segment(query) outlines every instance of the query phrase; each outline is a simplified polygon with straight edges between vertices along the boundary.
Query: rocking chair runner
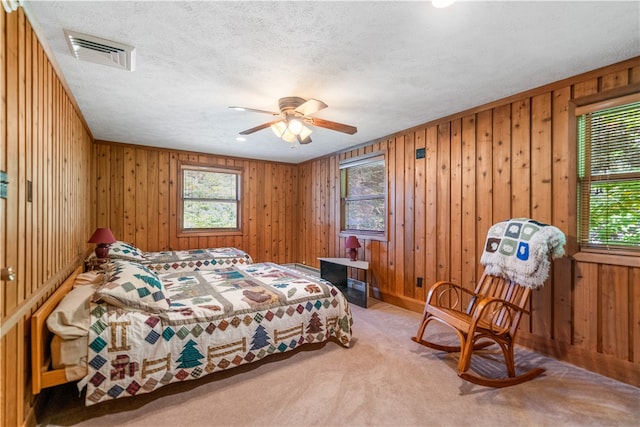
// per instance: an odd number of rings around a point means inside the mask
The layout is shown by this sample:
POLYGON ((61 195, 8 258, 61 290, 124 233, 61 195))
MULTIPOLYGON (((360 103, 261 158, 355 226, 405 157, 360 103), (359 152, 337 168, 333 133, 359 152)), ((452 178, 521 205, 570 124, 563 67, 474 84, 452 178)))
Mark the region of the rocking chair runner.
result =
POLYGON ((433 285, 428 294, 422 321, 417 334, 412 340, 429 347, 448 352, 460 352, 458 374, 461 378, 476 384, 494 387, 503 387, 518 384, 534 378, 545 371, 541 368, 537 368, 516 377, 514 358, 514 340, 522 314, 529 314, 525 307, 531 292, 531 288, 522 286, 510 280, 484 273, 480 279, 474 292, 450 282, 439 282, 433 285), (495 379, 480 377, 470 373, 471 358, 475 350, 483 349, 495 343, 499 345, 504 356, 508 377, 504 379, 495 379), (423 338, 427 325, 433 320, 441 322, 453 328, 457 334, 460 341, 460 346, 447 346, 428 341, 423 338))

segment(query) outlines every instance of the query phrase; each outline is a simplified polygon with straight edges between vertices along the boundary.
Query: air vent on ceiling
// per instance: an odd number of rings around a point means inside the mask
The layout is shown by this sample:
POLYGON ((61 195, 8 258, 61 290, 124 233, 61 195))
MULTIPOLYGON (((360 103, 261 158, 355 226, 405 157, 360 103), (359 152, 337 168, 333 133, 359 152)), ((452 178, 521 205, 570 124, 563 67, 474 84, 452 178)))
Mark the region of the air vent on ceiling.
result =
POLYGON ((135 66, 135 48, 127 45, 85 34, 65 29, 64 31, 67 42, 72 53, 77 59, 118 68, 126 70, 133 71, 135 66))

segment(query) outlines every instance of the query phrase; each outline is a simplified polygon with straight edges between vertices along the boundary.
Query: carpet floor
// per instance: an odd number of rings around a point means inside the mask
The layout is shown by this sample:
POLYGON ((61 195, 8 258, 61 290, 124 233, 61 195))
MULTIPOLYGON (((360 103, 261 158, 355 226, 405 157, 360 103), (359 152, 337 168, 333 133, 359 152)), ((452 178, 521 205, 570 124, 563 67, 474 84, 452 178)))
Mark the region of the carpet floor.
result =
MULTIPOLYGON (((89 407, 84 407, 84 395, 79 395, 74 383, 55 387, 37 418, 38 426, 361 426, 637 426, 640 422, 640 389, 521 348, 516 350, 516 364, 523 370, 539 365, 547 371, 534 380, 515 386, 499 389, 488 388, 469 383, 457 377, 457 355, 435 351, 411 341, 420 321, 419 314, 372 299, 368 310, 352 305, 354 337, 350 348, 344 348, 334 342, 305 346, 289 353, 274 355, 259 362, 216 373, 201 379, 167 386, 150 394, 111 401, 89 407)), ((472 365, 474 370, 490 376, 504 376, 504 366, 495 352, 489 351, 472 365)), ((430 326, 427 333, 430 338, 446 338, 446 328, 430 326)))

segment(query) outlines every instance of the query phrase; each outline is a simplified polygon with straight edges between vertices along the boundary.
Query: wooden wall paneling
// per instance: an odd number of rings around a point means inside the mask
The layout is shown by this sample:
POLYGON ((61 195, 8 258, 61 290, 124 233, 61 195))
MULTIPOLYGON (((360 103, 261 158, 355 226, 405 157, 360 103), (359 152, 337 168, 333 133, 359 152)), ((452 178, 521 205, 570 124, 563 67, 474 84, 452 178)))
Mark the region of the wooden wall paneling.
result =
MULTIPOLYGON (((32 134, 35 144, 33 198, 35 205, 35 223, 34 230, 37 243, 33 257, 34 260, 44 260, 45 247, 44 226, 45 217, 44 198, 45 189, 44 184, 45 156, 44 152, 43 133, 44 103, 43 99, 44 89, 43 80, 44 76, 43 67, 43 51, 35 36, 32 38, 34 59, 33 62, 33 95, 34 129, 32 134)), ((32 262, 36 269, 36 276, 34 280, 36 287, 44 281, 44 262, 32 262)))
MULTIPOLYGON (((426 299, 426 294, 429 284, 425 282, 426 235, 426 157, 424 158, 415 160, 414 175, 414 203, 415 207, 414 212, 414 243, 415 247, 414 258, 414 269, 416 277, 422 278, 422 287, 416 287, 414 293, 414 298, 423 301, 426 299)), ((421 149, 426 151, 425 144, 425 132, 423 128, 415 132, 415 138, 414 142, 416 151, 421 149)), ((372 260, 377 260, 374 256, 377 254, 372 254, 372 260)))
MULTIPOLYGON (((553 92, 552 97, 552 156, 553 160, 552 169, 553 190, 552 195, 552 224, 564 232, 568 242, 576 235, 577 227, 576 202, 571 199, 571 195, 576 193, 576 162, 569 160, 576 158, 576 149, 573 141, 569 142, 568 115, 568 107, 570 99, 570 86, 553 92)), ((554 329, 553 338, 570 344, 572 336, 571 302, 572 294, 572 263, 570 258, 564 257, 554 262, 553 273, 553 311, 554 315, 553 324, 554 329)))
POLYGON ((630 68, 629 73, 629 83, 631 84, 640 83, 640 66, 635 66, 630 68))
POLYGON ((437 126, 430 126, 425 130, 426 158, 425 166, 426 188, 426 224, 425 222, 426 236, 425 284, 428 288, 437 281, 437 220, 438 216, 437 195, 437 164, 438 131, 437 126))
MULTIPOLYGON (((295 190, 295 184, 297 181, 297 176, 294 168, 286 167, 283 187, 285 198, 280 218, 280 227, 282 251, 281 263, 287 263, 298 262, 292 243, 297 235, 292 231, 297 229, 297 211, 296 207, 297 193, 295 190)), ((334 204, 330 200, 327 212, 328 218, 328 225, 333 223, 329 210, 334 204)), ((329 172, 329 182, 334 182, 331 170, 329 172)), ((329 242, 333 243, 333 239, 334 234, 329 233, 329 242)), ((329 197, 331 197, 331 189, 329 186, 329 197)), ((328 165, 331 166, 332 162, 328 165)))
POLYGON ((575 267, 574 276, 573 305, 572 319, 573 329, 573 334, 571 343, 576 346, 587 350, 594 353, 598 352, 598 328, 599 322, 598 311, 598 265, 594 263, 577 263, 575 267))
POLYGON ((512 217, 511 212, 511 198, 513 191, 517 191, 516 184, 518 183, 512 182, 511 171, 512 154, 511 139, 511 104, 506 104, 493 109, 492 138, 492 205, 492 210, 493 224, 512 217))
MULTIPOLYGON (((341 184, 340 179, 340 163, 337 156, 333 156, 328 159, 329 167, 329 181, 327 184, 329 187, 329 205, 327 210, 329 233, 329 240, 327 248, 327 253, 332 255, 332 256, 338 253, 338 247, 340 231, 342 227, 340 219, 340 188, 341 184)), ((304 197, 304 194, 300 194, 299 197, 304 197)), ((296 219, 299 216, 295 215, 296 219)))
POLYGON ((157 250, 161 251, 165 251, 169 249, 169 214, 170 210, 169 209, 169 194, 171 191, 169 187, 170 178, 169 173, 169 164, 170 160, 169 151, 163 150, 158 153, 158 238, 158 245, 157 250))
POLYGON ((446 122, 437 126, 437 166, 435 178, 436 182, 436 200, 437 212, 435 225, 436 229, 437 242, 436 259, 436 280, 450 280, 450 251, 451 201, 451 192, 450 188, 451 182, 451 169, 450 165, 451 159, 451 132, 450 123, 446 122))
POLYGON ((572 98, 579 98, 594 94, 598 92, 598 85, 599 81, 598 78, 594 78, 575 83, 572 87, 572 98))
POLYGON ((86 182, 90 172, 82 168, 93 159, 90 147, 90 137, 55 73, 22 9, 8 15, 0 9, 0 97, 1 101, 0 126, 0 169, 8 173, 8 199, 0 199, 0 264, 11 266, 16 270, 16 280, 1 287, 0 320, 3 326, 0 342, 0 408, 3 425, 22 425, 32 410, 34 399, 26 389, 30 374, 26 366, 29 356, 28 331, 25 327, 29 316, 58 283, 49 279, 80 259, 79 254, 87 247, 84 234, 95 223, 95 217, 89 217, 87 203, 93 192, 86 182), (31 182, 31 198, 28 197, 28 182, 31 182))
POLYGON ((51 242, 51 248, 53 256, 52 275, 61 268, 61 260, 60 247, 61 243, 60 238, 63 235, 60 230, 61 200, 60 183, 61 179, 60 168, 61 167, 60 160, 61 151, 60 146, 60 138, 58 132, 59 129, 57 121, 60 114, 58 99, 58 91, 59 87, 56 83, 55 74, 52 66, 49 64, 50 85, 51 89, 50 96, 52 119, 49 124, 50 139, 52 148, 51 156, 52 158, 52 214, 52 221, 50 231, 53 235, 51 242))
POLYGON ((159 195, 160 191, 159 182, 159 151, 147 150, 147 178, 146 189, 143 184, 144 194, 146 194, 146 216, 147 220, 146 231, 147 239, 145 247, 150 248, 156 252, 160 246, 159 243, 159 225, 160 221, 159 210, 159 195))
POLYGON ((629 84, 629 74, 628 69, 624 69, 604 75, 601 80, 601 91, 605 91, 619 87, 624 86, 629 84))
POLYGON ((180 244, 177 235, 177 217, 178 213, 177 210, 178 196, 179 198, 178 189, 178 155, 176 152, 172 152, 170 156, 169 175, 169 210, 170 214, 169 227, 169 234, 170 250, 180 250, 180 244))
MULTIPOLYGON (((245 181, 248 185, 245 201, 248 205, 245 212, 248 218, 248 228, 244 232, 246 237, 243 249, 253 257, 256 257, 257 250, 258 210, 257 199, 258 191, 256 191, 257 177, 257 161, 250 161, 248 168, 248 176, 245 176, 245 181), (250 189, 254 189, 254 191, 250 191, 250 189)), ((304 239, 300 239, 302 242, 304 239)))
MULTIPOLYGON (((110 188, 111 182, 111 151, 109 146, 103 145, 98 145, 95 147, 96 167, 96 173, 95 177, 96 183, 96 193, 102 202, 100 209, 96 209, 96 224, 100 227, 106 227, 110 225, 112 221, 111 214, 119 215, 114 213, 111 207, 110 188)), ((119 234, 115 234, 116 230, 112 229, 116 238, 120 238, 119 234)), ((88 235, 87 240, 91 237, 88 235)))
MULTIPOLYGON (((104 203, 109 203, 110 208, 109 225, 116 239, 125 241, 124 216, 124 147, 113 145, 95 145, 96 147, 105 146, 110 154, 110 163, 109 167, 110 173, 110 187, 109 201, 104 203)), ((166 217, 168 222, 169 217, 168 213, 166 217)))
POLYGON ((462 284, 462 225, 463 221, 462 206, 462 123, 460 118, 451 122, 450 179, 450 216, 449 239, 450 248, 449 253, 449 280, 458 284, 462 284))
POLYGON ((402 191, 398 188, 396 176, 396 160, 397 144, 395 139, 389 139, 388 146, 386 164, 388 180, 388 210, 387 235, 388 239, 386 265, 386 281, 381 285, 380 292, 395 294, 396 290, 396 264, 395 260, 396 246, 396 224, 398 220, 396 208, 397 191, 402 191))
MULTIPOLYGON (((123 229, 122 240, 135 245, 136 243, 136 194, 136 164, 135 155, 136 149, 132 147, 126 147, 123 153, 124 160, 123 199, 123 229)), ((148 248, 142 248, 144 251, 148 248)))
POLYGON ((414 298, 416 286, 415 253, 415 231, 416 227, 415 222, 415 201, 416 197, 415 192, 415 137, 414 133, 408 133, 404 139, 404 199, 403 204, 404 216, 402 220, 404 227, 404 244, 403 253, 404 271, 405 275, 404 280, 404 288, 401 294, 406 297, 414 298))
POLYGON ((603 264, 600 268, 599 276, 601 280, 601 301, 602 323, 601 327, 602 339, 602 353, 612 355, 621 360, 628 360, 630 347, 629 344, 629 278, 628 267, 603 264))
MULTIPOLYGON (((17 262, 16 271, 21 283, 17 288, 17 304, 21 303, 25 298, 25 289, 30 286, 26 272, 26 212, 27 208, 26 197, 26 188, 27 182, 26 169, 27 157, 26 124, 25 120, 26 112, 25 50, 25 18, 23 10, 19 10, 16 14, 18 19, 17 62, 17 73, 18 78, 17 82, 17 129, 18 147, 17 160, 18 178, 15 182, 18 192, 17 196, 18 209, 17 262)), ((19 362, 22 359, 18 357, 19 362)))
MULTIPOLYGON (((271 164, 270 167, 272 187, 268 190, 272 196, 271 204, 272 216, 271 225, 272 223, 272 235, 270 244, 271 248, 271 253, 270 260, 277 262, 282 259, 281 246, 281 238, 280 229, 281 225, 280 216, 284 211, 283 209, 285 196, 283 191, 284 187, 284 169, 277 164, 271 164)), ((322 227, 318 232, 323 232, 322 227)), ((323 193, 327 190, 323 189, 323 193)))
MULTIPOLYGON (((493 143, 492 124, 492 110, 487 110, 477 114, 476 121, 476 202, 477 200, 476 209, 476 253, 481 255, 483 251, 487 233, 492 224, 497 221, 494 220, 492 211, 493 205, 492 172, 493 168, 492 163, 492 147, 493 143)), ((478 261, 476 268, 476 278, 481 276, 483 269, 478 261)))
POLYGON ((147 155, 149 151, 142 148, 136 148, 134 152, 135 174, 135 188, 134 192, 135 208, 136 213, 134 222, 135 232, 135 245, 145 250, 149 250, 147 226, 150 212, 147 209, 147 204, 149 177, 148 160, 147 155))
POLYGON ((393 223, 394 229, 394 251, 393 255, 394 263, 394 272, 393 293, 399 295, 403 295, 405 288, 405 247, 404 243, 405 239, 405 229, 404 216, 405 206, 404 201, 407 190, 405 187, 405 150, 404 137, 400 136, 395 138, 394 144, 395 148, 395 171, 394 178, 396 185, 393 202, 394 206, 395 219, 393 223))
MULTIPOLYGON (((43 60, 43 101, 44 113, 43 128, 43 141, 45 161, 44 182, 44 196, 43 205, 45 209, 44 233, 44 237, 43 241, 45 254, 53 254, 53 225, 53 202, 52 197, 53 191, 52 183, 54 170, 52 164, 53 159, 52 150, 53 146, 50 129, 50 124, 52 120, 51 87, 51 67, 47 60, 43 60)), ((45 256, 45 263, 46 267, 44 279, 46 280, 54 274, 53 256, 45 256)))
MULTIPOLYGON (((6 13, 0 10, 0 170, 7 172, 7 152, 8 148, 7 127, 7 112, 6 95, 7 89, 6 66, 6 27, 5 23, 6 13)), ((8 265, 6 257, 7 213, 7 202, 5 198, 0 198, 0 237, 0 262, 4 266, 8 265)), ((0 286, 0 301, 6 301, 5 286, 0 286)), ((4 340, 0 339, 0 355, 4 361, 4 340)), ((0 318, 4 318, 5 314, 5 308, 4 303, 0 303, 0 318)), ((3 377, 5 373, 3 368, 4 364, 0 362, 0 375, 3 377)), ((0 409, 4 410, 4 406, 0 400, 0 409)), ((3 395, 4 390, 0 387, 0 395, 3 395)))
MULTIPOLYGON (((532 137, 531 160, 532 167, 531 188, 531 206, 532 218, 545 223, 551 223, 552 219, 551 203, 552 199, 552 190, 551 185, 552 179, 551 168, 552 162, 551 119, 551 96, 549 92, 532 98, 531 110, 532 120, 531 128, 532 137)), ((532 292, 531 303, 532 320, 531 331, 536 335, 552 339, 552 313, 553 304, 551 287, 548 283, 542 288, 532 292)))
MULTIPOLYGON (((17 168, 19 148, 18 121, 19 114, 18 103, 18 14, 13 13, 6 16, 6 79, 7 83, 5 97, 6 95, 6 169, 8 182, 6 204, 6 232, 5 236, 6 252, 6 266, 12 266, 17 272, 19 267, 18 246, 18 224, 19 208, 18 204, 19 190, 19 172, 17 168)), ((4 315, 11 315, 18 303, 18 289, 23 287, 22 277, 18 276, 16 281, 5 287, 4 302, 4 315)), ((8 370, 8 374, 13 377, 12 371, 8 370)))
POLYGON ((511 215, 514 217, 530 217, 531 165, 530 114, 530 98, 518 102, 514 102, 511 106, 511 180, 512 184, 511 205, 511 215))
POLYGON ((640 268, 629 268, 629 310, 630 314, 629 323, 629 329, 630 351, 629 360, 634 363, 640 364, 640 268))
MULTIPOLYGON (((35 239, 34 224, 33 179, 34 163, 36 159, 35 150, 36 147, 33 135, 34 131, 33 123, 34 119, 33 102, 33 72, 32 31, 28 20, 25 20, 25 47, 24 51, 25 65, 25 106, 29 106, 25 110, 25 130, 26 150, 25 154, 26 160, 26 168, 25 175, 27 180, 32 182, 31 191, 31 201, 26 204, 26 235, 25 260, 34 259, 33 256, 38 243, 35 239)), ((29 297, 38 286, 34 279, 37 275, 36 268, 32 262, 26 262, 25 297, 29 297)))
MULTIPOLYGON (((261 240, 262 246, 259 251, 259 261, 264 261, 272 258, 271 248, 270 246, 272 239, 272 220, 273 216, 272 209, 272 192, 270 191, 272 187, 272 178, 269 165, 263 164, 260 169, 262 173, 263 179, 259 181, 262 183, 260 191, 262 195, 262 238, 261 240)), ((313 245, 316 237, 316 225, 312 223, 312 236, 314 236, 312 243, 313 245)), ((314 163, 312 172, 314 177, 316 176, 318 164, 314 163)), ((317 202, 317 200, 314 200, 314 207, 317 202)), ((312 194, 316 195, 315 190, 312 194)))
POLYGON ((312 232, 311 249, 313 253, 326 253, 326 248, 324 244, 322 232, 324 222, 323 217, 325 204, 324 200, 325 194, 325 183, 324 164, 325 160, 321 158, 321 160, 312 164, 312 175, 314 179, 313 192, 314 198, 311 212, 313 220, 312 225, 312 232))
POLYGON ((475 289, 477 265, 479 260, 476 255, 477 254, 476 213, 476 208, 477 204, 476 199, 476 135, 475 114, 462 118, 461 145, 462 143, 462 191, 461 195, 462 211, 461 248, 462 268, 461 285, 470 290, 475 289))

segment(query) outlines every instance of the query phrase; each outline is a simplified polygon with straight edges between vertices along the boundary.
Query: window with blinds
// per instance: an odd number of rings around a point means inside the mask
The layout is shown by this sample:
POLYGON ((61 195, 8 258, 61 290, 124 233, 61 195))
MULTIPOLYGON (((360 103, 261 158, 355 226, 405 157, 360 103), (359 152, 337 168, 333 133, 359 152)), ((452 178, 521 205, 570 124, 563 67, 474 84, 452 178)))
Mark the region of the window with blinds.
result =
POLYGON ((640 251, 640 94, 633 94, 625 97, 576 108, 578 151, 578 185, 579 241, 582 249, 624 250, 640 251))

